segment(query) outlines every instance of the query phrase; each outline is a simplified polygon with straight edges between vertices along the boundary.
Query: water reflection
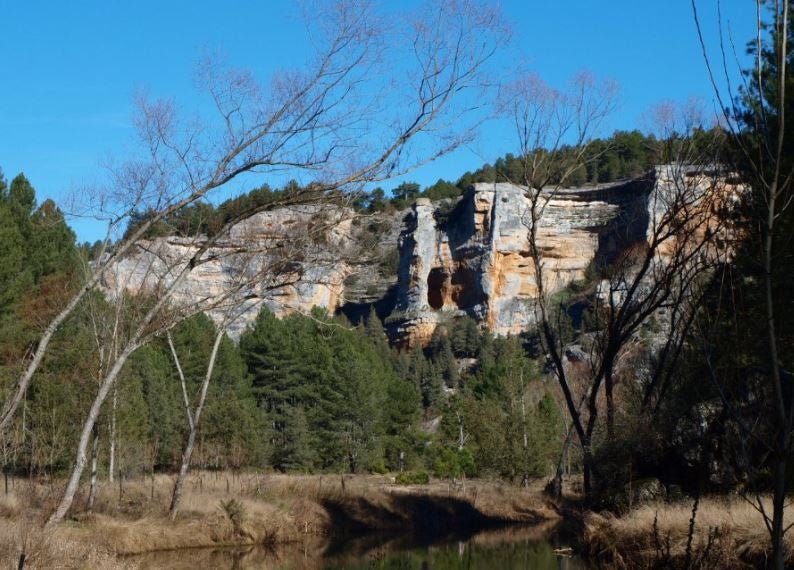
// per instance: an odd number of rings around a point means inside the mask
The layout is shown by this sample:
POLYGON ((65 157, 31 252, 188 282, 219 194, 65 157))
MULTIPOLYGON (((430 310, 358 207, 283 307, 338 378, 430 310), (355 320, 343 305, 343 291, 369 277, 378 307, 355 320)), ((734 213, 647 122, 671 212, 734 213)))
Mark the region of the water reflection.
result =
POLYGON ((260 547, 241 549, 201 549, 147 554, 136 558, 142 570, 158 570, 162 569, 189 570, 216 568, 223 570, 252 570, 269 569, 292 570, 531 570, 579 570, 587 568, 580 560, 568 554, 567 545, 555 539, 538 536, 538 529, 512 529, 479 534, 467 540, 420 546, 408 544, 405 538, 376 537, 374 545, 372 536, 347 542, 349 548, 340 548, 341 542, 337 542, 333 548, 316 538, 301 544, 290 545, 273 550, 260 547))

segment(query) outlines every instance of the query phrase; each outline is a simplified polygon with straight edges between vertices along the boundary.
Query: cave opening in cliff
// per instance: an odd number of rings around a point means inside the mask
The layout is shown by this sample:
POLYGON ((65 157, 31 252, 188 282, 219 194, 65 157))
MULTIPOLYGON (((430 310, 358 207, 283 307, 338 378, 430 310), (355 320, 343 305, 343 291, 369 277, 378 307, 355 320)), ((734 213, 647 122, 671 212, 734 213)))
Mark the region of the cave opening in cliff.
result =
POLYGON ((458 308, 463 309, 472 307, 482 302, 483 298, 479 285, 477 273, 473 269, 466 267, 459 267, 454 273, 451 278, 452 299, 458 308))
POLYGON ((437 310, 443 308, 445 298, 447 293, 448 285, 448 274, 441 268, 434 268, 429 272, 427 280, 428 288, 427 299, 429 304, 432 309, 437 310))

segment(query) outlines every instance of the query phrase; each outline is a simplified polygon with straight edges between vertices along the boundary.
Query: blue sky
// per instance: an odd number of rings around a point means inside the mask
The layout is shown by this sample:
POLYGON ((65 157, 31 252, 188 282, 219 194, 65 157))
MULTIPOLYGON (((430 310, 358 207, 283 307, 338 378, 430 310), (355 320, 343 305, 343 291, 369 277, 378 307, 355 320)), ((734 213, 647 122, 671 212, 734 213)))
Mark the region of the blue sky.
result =
MULTIPOLYGON (((102 164, 110 154, 122 158, 131 145, 132 98, 142 88, 153 95, 172 97, 187 109, 200 104, 193 82, 193 66, 205 51, 220 51, 235 67, 250 67, 265 77, 273 69, 300 63, 307 53, 304 28, 294 4, 285 0, 215 0, 137 0, 133 2, 98 0, 65 2, 30 0, 22 2, 3 1, 4 26, 0 39, 0 166, 8 179, 24 170, 42 197, 61 198, 74 189, 103 177, 102 164)), ((659 101, 701 97, 709 106, 714 101, 705 71, 688 0, 504 0, 503 13, 514 33, 514 43, 498 57, 505 70, 519 61, 552 84, 560 84, 582 69, 616 80, 622 88, 618 107, 609 128, 629 129, 642 126, 642 115, 659 101)), ((512 150, 510 136, 498 124, 486 125, 477 143, 415 173, 410 177, 426 185, 440 178, 456 179, 463 173, 512 150)), ((754 3, 749 0, 723 0, 723 12, 739 47, 753 34, 754 3)), ((86 220, 71 220, 80 240, 93 240, 101 236, 101 227, 86 220)), ((709 38, 714 38, 714 1, 700 0, 709 38)), ((412 0, 391 6, 419 3, 412 0)))

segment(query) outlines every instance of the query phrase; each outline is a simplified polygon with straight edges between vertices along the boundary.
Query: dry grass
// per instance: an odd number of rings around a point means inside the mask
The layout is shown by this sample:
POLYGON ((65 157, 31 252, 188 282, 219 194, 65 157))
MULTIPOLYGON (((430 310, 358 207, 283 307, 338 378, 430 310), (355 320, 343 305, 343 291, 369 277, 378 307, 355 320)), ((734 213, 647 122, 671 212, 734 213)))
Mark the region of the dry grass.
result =
MULTIPOLYGON (((748 502, 738 497, 726 498, 707 498, 700 501, 697 510, 691 544, 687 555, 693 504, 685 502, 670 504, 650 504, 639 507, 622 516, 590 514, 586 517, 584 541, 590 555, 615 567, 629 568, 658 567, 663 563, 672 567, 688 562, 689 567, 732 568, 754 565, 766 559, 770 545, 769 536, 760 513, 748 502)), ((794 562, 794 534, 787 536, 788 562, 794 562)), ((790 510, 788 525, 794 518, 794 514, 790 510)))
POLYGON ((78 494, 70 519, 46 535, 39 529, 59 493, 60 485, 15 481, 10 495, 0 497, 0 568, 15 568, 21 552, 28 554, 28 568, 133 568, 143 561, 125 555, 190 548, 249 545, 275 546, 294 542, 324 544, 328 534, 363 529, 401 529, 424 516, 416 510, 430 508, 433 516, 454 519, 462 509, 487 521, 539 522, 558 518, 554 511, 541 497, 540 488, 520 489, 497 482, 471 481, 459 485, 437 480, 426 486, 396 487, 387 476, 310 476, 197 472, 190 475, 176 522, 166 516, 174 479, 167 474, 100 486, 93 513, 85 512, 86 495, 78 494))
POLYGON ((131 570, 138 567, 134 562, 120 558, 109 549, 84 541, 76 541, 61 529, 51 532, 43 532, 40 526, 25 519, 10 520, 2 519, 0 523, 0 568, 17 569, 21 553, 25 554, 25 569, 40 569, 131 570))

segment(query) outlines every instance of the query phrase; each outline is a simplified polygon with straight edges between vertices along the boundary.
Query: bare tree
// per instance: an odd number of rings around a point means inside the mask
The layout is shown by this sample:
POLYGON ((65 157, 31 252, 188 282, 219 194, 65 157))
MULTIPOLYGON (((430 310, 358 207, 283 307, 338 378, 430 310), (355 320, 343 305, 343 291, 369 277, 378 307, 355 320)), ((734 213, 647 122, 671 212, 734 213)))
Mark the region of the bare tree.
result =
MULTIPOLYGON (((554 201, 565 197, 565 185, 574 172, 599 156, 589 147, 594 133, 612 107, 610 89, 594 90, 589 78, 579 78, 570 94, 565 95, 551 89, 535 79, 518 85, 508 107, 518 131, 521 153, 521 179, 515 182, 524 187, 527 204, 525 216, 529 252, 534 268, 537 296, 535 307, 541 342, 560 384, 573 429, 582 448, 585 494, 591 496, 596 468, 593 458, 594 436, 599 425, 601 401, 605 404, 607 439, 613 439, 615 431, 615 390, 617 366, 628 347, 637 343, 639 330, 662 311, 667 311, 666 334, 663 344, 660 361, 665 363, 677 357, 697 305, 691 298, 724 254, 716 245, 720 230, 719 210, 734 189, 726 183, 726 173, 715 164, 716 144, 695 144, 692 137, 702 124, 689 106, 685 112, 668 114, 659 154, 672 162, 655 170, 637 189, 640 207, 630 208, 624 214, 625 235, 613 236, 622 254, 614 259, 602 261, 603 278, 591 304, 596 332, 587 340, 589 372, 584 392, 577 397, 566 364, 566 341, 562 325, 569 318, 552 297, 558 287, 554 280, 553 258, 545 252, 543 238, 544 218, 554 201)), ((646 384, 646 403, 665 391, 662 370, 670 370, 659 364, 658 373, 646 384)), ((561 489, 560 468, 554 488, 561 489)))
MULTIPOLYGON (((90 208, 72 208, 72 213, 90 213, 108 222, 108 232, 88 277, 43 331, 13 391, 0 412, 0 431, 7 430, 56 331, 116 262, 128 255, 156 224, 166 221, 175 213, 236 183, 288 173, 312 178, 313 183, 281 200, 282 204, 307 203, 336 192, 360 189, 364 184, 394 176, 448 152, 472 136, 478 105, 466 92, 484 87, 485 65, 503 37, 496 11, 465 0, 434 1, 406 25, 412 41, 405 44, 406 31, 390 32, 375 6, 365 0, 318 2, 309 13, 317 41, 317 53, 304 69, 278 73, 266 86, 259 83, 251 73, 225 69, 212 60, 200 65, 198 76, 216 111, 214 120, 181 119, 173 103, 139 98, 137 126, 144 153, 139 157, 113 168, 108 185, 91 193, 90 208), (119 241, 113 241, 136 212, 148 212, 119 241)), ((277 207, 278 200, 261 209, 277 207)), ((130 354, 118 353, 121 362, 130 354)))
POLYGON ((567 94, 554 89, 535 76, 529 76, 518 81, 507 89, 502 111, 514 122, 520 151, 521 179, 511 181, 526 188, 527 207, 523 216, 528 232, 527 239, 534 270, 537 300, 535 306, 543 345, 551 360, 576 432, 583 450, 585 492, 589 495, 591 488, 591 435, 587 432, 566 373, 563 341, 558 334, 547 288, 549 282, 544 270, 544 262, 539 239, 540 222, 548 205, 574 172, 584 164, 591 138, 614 107, 615 86, 608 84, 598 85, 590 75, 582 74, 574 79, 567 94))
POLYGON ((218 327, 209 357, 204 379, 201 386, 197 403, 192 406, 188 397, 185 377, 180 364, 178 355, 169 332, 168 337, 168 342, 180 379, 189 428, 188 439, 184 449, 179 473, 175 482, 169 509, 169 514, 172 519, 176 517, 182 493, 182 489, 188 472, 194 448, 197 431, 216 361, 221 342, 225 334, 224 324, 218 327))
MULTIPOLYGON (((108 371, 108 366, 114 361, 121 339, 124 314, 124 296, 116 296, 110 306, 98 291, 85 298, 82 308, 90 325, 90 330, 92 334, 96 361, 95 370, 95 380, 98 384, 108 371)), ((87 507, 90 512, 93 508, 98 488, 98 469, 100 441, 100 424, 96 423, 93 429, 93 438, 91 450, 91 468, 89 492, 87 502, 87 507)), ((109 478, 112 482, 112 472, 114 468, 115 434, 115 406, 112 411, 111 428, 109 435, 110 447, 109 478)), ((84 269, 87 273, 91 271, 90 267, 86 264, 84 269)))
MULTIPOLYGON (((200 386, 197 399, 190 397, 185 376, 177 350, 174 344, 170 330, 166 331, 167 341, 180 382, 183 403, 188 425, 188 438, 183 451, 181 464, 174 486, 169 511, 171 519, 176 518, 184 486, 190 466, 200 422, 221 344, 226 334, 227 328, 248 309, 246 302, 254 288, 260 284, 260 279, 265 280, 275 272, 270 266, 266 268, 263 275, 251 275, 250 267, 256 263, 255 256, 248 254, 236 256, 228 270, 235 272, 234 279, 233 293, 224 300, 222 307, 222 315, 217 325, 214 340, 208 358, 204 376, 200 386)), ((302 225, 299 231, 305 235, 317 231, 316 223, 311 229, 302 225)), ((245 240, 253 240, 253 236, 246 236, 245 240)), ((324 228, 324 231, 331 231, 332 227, 324 228)), ((334 218, 334 224, 338 218, 334 218)))

